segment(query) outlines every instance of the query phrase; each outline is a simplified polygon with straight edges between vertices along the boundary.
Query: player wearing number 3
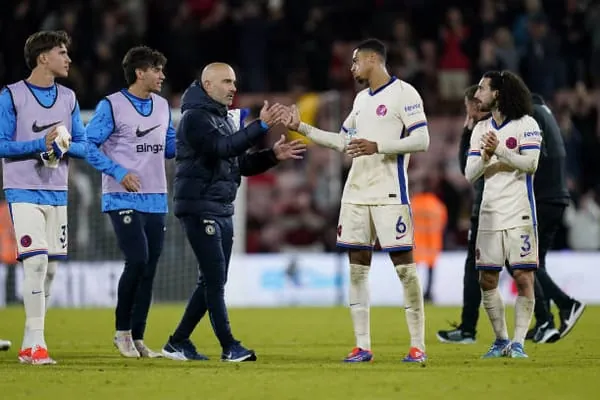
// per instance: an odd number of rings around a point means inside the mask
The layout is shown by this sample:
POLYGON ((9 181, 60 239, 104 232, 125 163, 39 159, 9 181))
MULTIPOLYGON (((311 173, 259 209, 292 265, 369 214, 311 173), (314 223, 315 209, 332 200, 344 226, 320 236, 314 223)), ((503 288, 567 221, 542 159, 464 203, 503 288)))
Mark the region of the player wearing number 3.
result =
POLYGON ((35 365, 56 363, 49 355, 45 339, 45 318, 52 284, 59 261, 66 259, 68 247, 67 226, 68 176, 68 158, 85 158, 87 146, 84 127, 81 119, 79 106, 74 92, 55 82, 55 78, 67 78, 71 60, 68 55, 69 37, 64 31, 40 31, 27 38, 24 49, 26 64, 32 71, 28 78, 9 85, 0 92, 0 155, 3 159, 3 184, 7 201, 10 207, 18 249, 18 258, 23 264, 24 280, 22 290, 25 313, 25 327, 24 338, 18 356, 20 362, 35 365))
POLYGON ((389 75, 385 67, 386 49, 381 42, 372 39, 359 44, 353 52, 351 72, 360 84, 365 84, 369 87, 356 95, 352 111, 343 124, 341 134, 323 131, 301 122, 297 110, 293 110, 288 127, 305 135, 317 144, 345 152, 354 158, 343 193, 338 229, 337 245, 348 249, 350 266, 350 284, 349 301, 357 345, 343 361, 350 362, 367 362, 373 359, 370 334, 370 312, 368 278, 374 242, 378 239, 384 252, 388 252, 403 286, 405 312, 412 343, 408 354, 403 360, 407 362, 422 362, 426 360, 424 338, 424 311, 422 291, 413 257, 413 229, 408 190, 407 171, 410 153, 426 151, 429 145, 429 135, 422 100, 417 91, 409 84, 389 75))
POLYGON ((534 308, 534 272, 538 266, 537 223, 533 187, 533 176, 537 169, 542 137, 538 123, 531 117, 532 111, 531 94, 520 78, 509 72, 490 71, 483 75, 475 95, 481 111, 492 112, 491 117, 478 123, 473 131, 465 172, 467 179, 473 183, 483 175, 484 186, 475 251, 476 265, 480 272, 483 305, 490 319, 496 339, 483 358, 503 357, 522 358, 526 357, 523 346, 534 308), (506 261, 511 265, 518 290, 515 308, 515 326, 514 337, 511 342, 508 337, 503 301, 498 290, 499 275, 506 261))

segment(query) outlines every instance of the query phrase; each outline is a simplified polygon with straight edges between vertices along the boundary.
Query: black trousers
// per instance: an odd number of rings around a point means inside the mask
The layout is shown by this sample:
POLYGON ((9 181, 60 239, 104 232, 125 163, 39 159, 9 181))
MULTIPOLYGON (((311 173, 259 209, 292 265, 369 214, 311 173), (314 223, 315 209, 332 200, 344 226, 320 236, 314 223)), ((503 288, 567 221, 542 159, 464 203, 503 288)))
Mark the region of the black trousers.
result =
MULTIPOLYGON (((550 310, 550 299, 562 310, 571 307, 573 300, 557 286, 547 272, 545 258, 548 251, 552 246, 555 235, 561 223, 566 205, 561 204, 543 203, 537 203, 537 210, 539 267, 536 273, 535 286, 535 297, 536 301, 534 313, 537 325, 549 321, 553 321, 553 316, 550 310)), ((481 301, 481 292, 478 280, 479 274, 475 267, 475 245, 478 227, 478 218, 472 218, 469 236, 467 257, 465 263, 465 269, 463 283, 463 307, 461 317, 461 330, 476 334, 476 327, 479 316, 479 309, 481 301)))
POLYGON ((153 284, 160 255, 163 247, 165 232, 165 214, 159 213, 145 213, 132 210, 117 210, 108 213, 111 219, 116 235, 119 246, 125 258, 125 266, 119 281, 115 314, 115 320, 116 330, 131 330, 133 339, 138 340, 143 339, 148 315, 152 299, 153 284))
POLYGON ((180 218, 183 227, 190 244, 198 261, 199 277, 197 285, 189 301, 181 321, 171 339, 175 342, 180 342, 189 338, 194 329, 208 310, 212 328, 224 351, 236 342, 231 332, 225 300, 225 286, 227 278, 233 243, 233 222, 231 217, 222 217, 193 215, 180 218))

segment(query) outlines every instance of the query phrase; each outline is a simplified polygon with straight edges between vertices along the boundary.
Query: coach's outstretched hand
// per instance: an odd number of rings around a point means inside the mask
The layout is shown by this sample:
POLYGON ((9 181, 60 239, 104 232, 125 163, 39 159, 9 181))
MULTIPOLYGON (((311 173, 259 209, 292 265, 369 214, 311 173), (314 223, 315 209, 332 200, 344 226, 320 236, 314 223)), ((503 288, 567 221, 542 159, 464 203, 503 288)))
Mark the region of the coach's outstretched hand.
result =
POLYGON ((268 101, 265 100, 262 108, 259 115, 260 120, 261 120, 270 128, 273 126, 288 120, 289 118, 289 112, 288 108, 278 103, 271 106, 268 101))
POLYGON ((287 143, 285 135, 281 135, 281 137, 273 146, 273 150, 278 161, 282 161, 290 159, 303 159, 303 154, 306 150, 306 145, 299 140, 295 140, 287 143))

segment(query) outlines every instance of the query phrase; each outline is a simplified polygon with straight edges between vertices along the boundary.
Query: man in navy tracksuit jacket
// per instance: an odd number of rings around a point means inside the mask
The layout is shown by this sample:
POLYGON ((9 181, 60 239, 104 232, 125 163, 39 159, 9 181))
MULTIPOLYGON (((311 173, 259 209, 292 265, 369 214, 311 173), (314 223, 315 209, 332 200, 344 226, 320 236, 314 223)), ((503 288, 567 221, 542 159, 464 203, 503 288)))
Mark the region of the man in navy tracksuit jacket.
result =
POLYGON ((269 128, 288 117, 286 108, 277 104, 270 108, 266 102, 260 114, 260 119, 243 128, 243 113, 228 110, 235 93, 235 74, 228 64, 215 63, 205 67, 200 81, 195 81, 185 92, 182 99, 182 118, 177 129, 176 174, 174 185, 174 213, 181 223, 198 261, 199 275, 198 284, 189 302, 179 325, 162 350, 166 357, 177 360, 203 360, 207 357, 198 353, 189 338, 195 327, 208 310, 214 332, 222 347, 221 360, 226 361, 255 361, 256 356, 253 350, 246 349, 232 336, 224 298, 224 291, 233 242, 233 204, 242 175, 247 176, 259 174, 274 166, 281 160, 300 158, 305 146, 295 142, 285 143, 283 137, 272 148, 251 153, 246 152, 258 141, 263 138, 269 128))

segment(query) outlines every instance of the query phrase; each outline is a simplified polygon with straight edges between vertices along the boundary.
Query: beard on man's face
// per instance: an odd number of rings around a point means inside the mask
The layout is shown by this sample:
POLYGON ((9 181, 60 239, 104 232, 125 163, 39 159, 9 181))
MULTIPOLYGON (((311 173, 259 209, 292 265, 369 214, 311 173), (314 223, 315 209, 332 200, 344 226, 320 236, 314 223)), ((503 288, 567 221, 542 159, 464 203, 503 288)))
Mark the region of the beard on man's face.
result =
POLYGON ((495 101, 497 100, 493 100, 487 103, 480 102, 478 103, 478 107, 479 111, 484 112, 491 112, 493 108, 495 108, 497 102, 495 101))

